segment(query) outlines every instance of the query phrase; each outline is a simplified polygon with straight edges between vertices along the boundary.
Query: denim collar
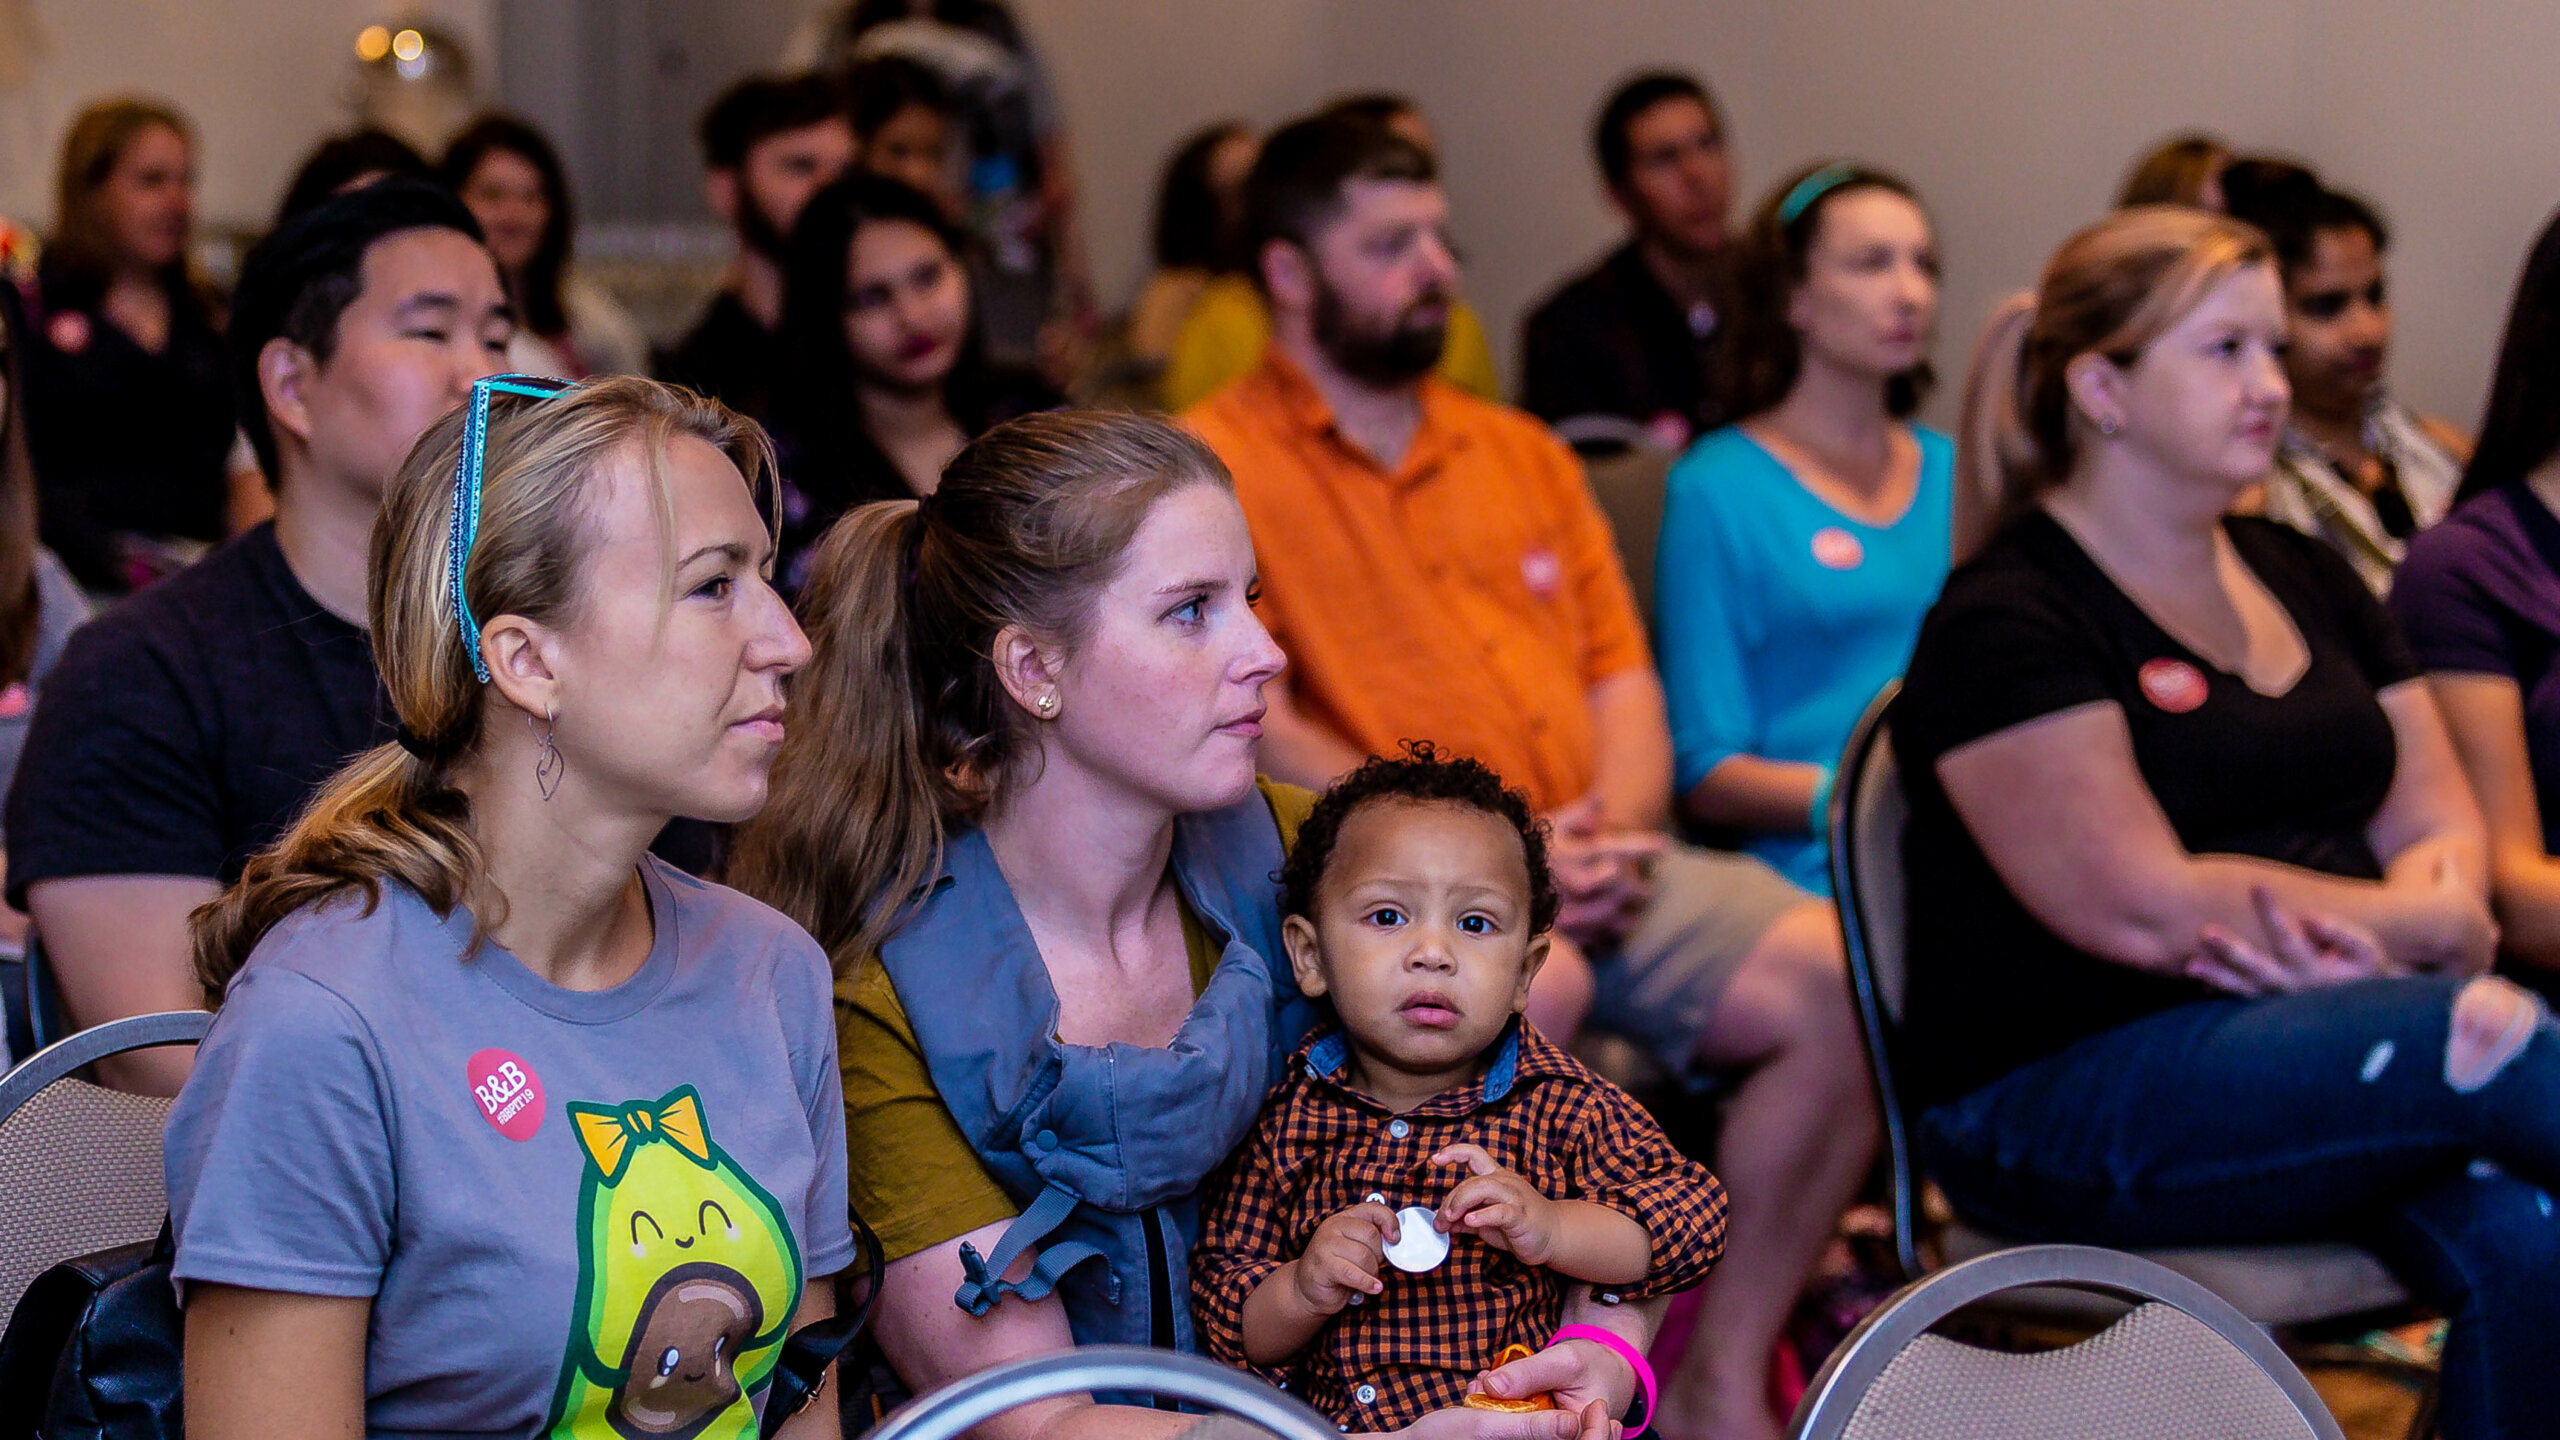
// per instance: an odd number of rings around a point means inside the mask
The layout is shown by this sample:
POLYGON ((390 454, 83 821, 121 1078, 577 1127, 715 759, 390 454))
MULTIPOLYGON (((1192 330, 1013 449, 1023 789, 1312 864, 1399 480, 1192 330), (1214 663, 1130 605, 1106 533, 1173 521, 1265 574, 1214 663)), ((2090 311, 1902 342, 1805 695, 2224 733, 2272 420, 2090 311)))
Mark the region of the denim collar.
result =
MULTIPOLYGON (((1495 1103, 1505 1098, 1516 1084, 1520 1072, 1522 1022, 1516 1015, 1507 1025, 1498 1043, 1494 1061, 1478 1085, 1478 1093, 1465 1108, 1495 1103)), ((1347 1033, 1337 1023, 1308 1040, 1303 1052, 1303 1070, 1309 1078, 1339 1084, 1349 1053, 1347 1033)))

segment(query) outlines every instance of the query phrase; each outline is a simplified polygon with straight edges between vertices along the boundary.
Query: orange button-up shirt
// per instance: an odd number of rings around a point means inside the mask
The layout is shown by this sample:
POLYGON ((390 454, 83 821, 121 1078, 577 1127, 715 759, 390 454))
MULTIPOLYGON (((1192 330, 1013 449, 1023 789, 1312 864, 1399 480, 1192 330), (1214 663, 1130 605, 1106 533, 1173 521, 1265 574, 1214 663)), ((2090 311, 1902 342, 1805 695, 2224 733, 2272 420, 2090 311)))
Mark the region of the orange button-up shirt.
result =
POLYGON ((1415 738, 1486 762, 1545 811, 1576 801, 1596 783, 1597 739, 1588 691, 1600 680, 1650 663, 1641 623, 1610 531, 1573 454, 1532 416, 1472 397, 1433 376, 1422 383, 1420 425, 1401 463, 1391 471, 1342 433, 1319 391, 1275 345, 1257 369, 1182 417, 1230 467, 1255 543, 1262 585, 1261 615, 1292 663, 1286 678, 1295 705, 1311 720, 1373 755, 1415 738))

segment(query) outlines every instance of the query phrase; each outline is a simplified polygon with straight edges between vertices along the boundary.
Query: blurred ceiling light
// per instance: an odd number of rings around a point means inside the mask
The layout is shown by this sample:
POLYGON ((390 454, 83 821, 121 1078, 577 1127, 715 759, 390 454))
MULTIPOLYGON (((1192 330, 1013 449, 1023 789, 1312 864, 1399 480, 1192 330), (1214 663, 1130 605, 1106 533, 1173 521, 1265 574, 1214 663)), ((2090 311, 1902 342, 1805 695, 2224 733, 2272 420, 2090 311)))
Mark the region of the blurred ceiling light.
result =
POLYGON ((425 18, 393 19, 369 27, 358 36, 356 64, 348 98, 361 123, 379 125, 431 154, 485 101, 473 78, 475 66, 468 46, 452 31, 425 18))
POLYGON ((448 80, 468 85, 471 62, 458 37, 432 23, 413 23, 394 29, 386 25, 369 26, 357 36, 357 54, 361 69, 377 79, 392 81, 448 80))

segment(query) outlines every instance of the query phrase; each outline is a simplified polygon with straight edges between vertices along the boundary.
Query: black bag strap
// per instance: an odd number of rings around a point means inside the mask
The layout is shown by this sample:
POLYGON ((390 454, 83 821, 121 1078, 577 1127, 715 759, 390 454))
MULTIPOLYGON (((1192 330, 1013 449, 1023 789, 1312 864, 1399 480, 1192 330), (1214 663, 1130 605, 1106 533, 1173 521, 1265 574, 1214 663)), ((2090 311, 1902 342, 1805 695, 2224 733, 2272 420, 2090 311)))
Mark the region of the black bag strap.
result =
POLYGON ((857 1263, 835 1276, 836 1314, 792 1332, 785 1342, 768 1389, 760 1427, 761 1440, 772 1440, 781 1427, 816 1399, 827 1371, 866 1329, 879 1303, 885 1266, 884 1252, 879 1238, 857 1212, 848 1212, 859 1255, 857 1263))

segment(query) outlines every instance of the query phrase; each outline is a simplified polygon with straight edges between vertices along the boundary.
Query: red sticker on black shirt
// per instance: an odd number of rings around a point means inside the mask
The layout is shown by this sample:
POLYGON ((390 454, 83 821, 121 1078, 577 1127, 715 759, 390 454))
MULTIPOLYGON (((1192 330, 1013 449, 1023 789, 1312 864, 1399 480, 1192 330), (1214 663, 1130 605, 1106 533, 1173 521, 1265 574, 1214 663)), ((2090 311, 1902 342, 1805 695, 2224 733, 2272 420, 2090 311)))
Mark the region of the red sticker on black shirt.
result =
POLYGON ((483 1049, 470 1057, 465 1068, 474 1099, 489 1124, 506 1138, 520 1142, 532 1139, 542 1124, 546 1103, 541 1082, 528 1065, 512 1053, 497 1049, 483 1049))
POLYGON ((2207 698, 2208 686, 2204 676, 2191 664, 2173 658, 2158 658, 2145 663, 2138 672, 2138 682, 2143 693, 2157 708, 2172 714, 2186 714, 2199 708, 2207 698))

